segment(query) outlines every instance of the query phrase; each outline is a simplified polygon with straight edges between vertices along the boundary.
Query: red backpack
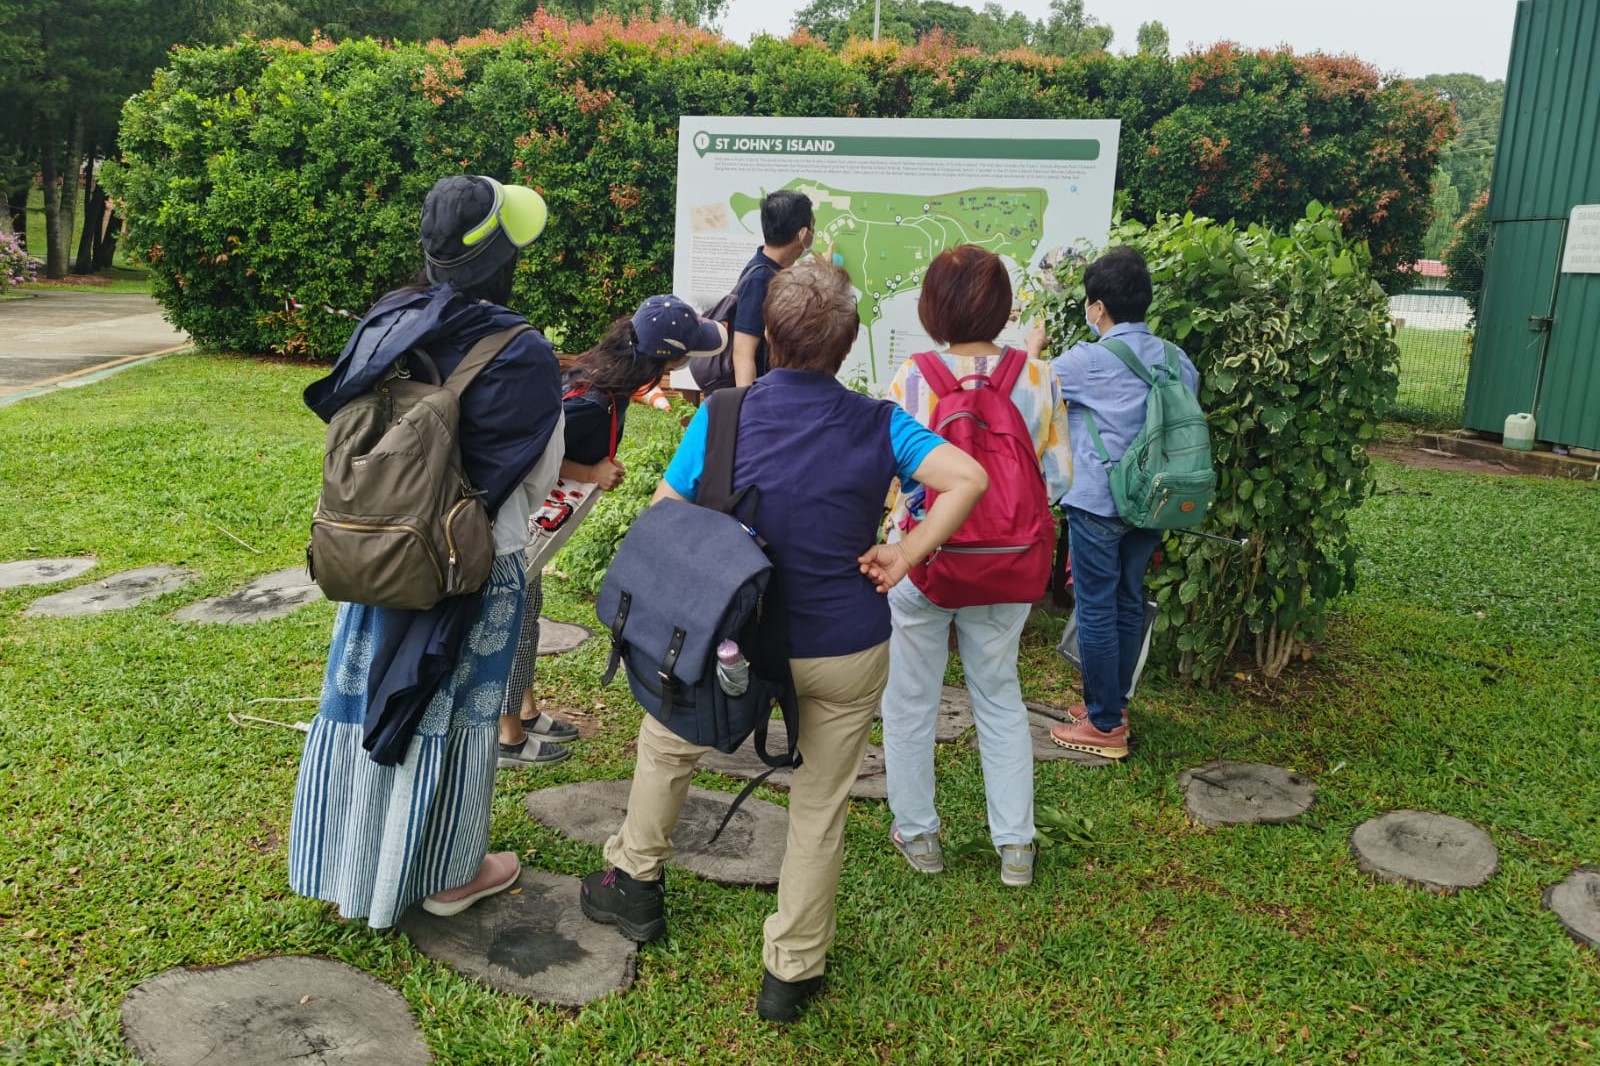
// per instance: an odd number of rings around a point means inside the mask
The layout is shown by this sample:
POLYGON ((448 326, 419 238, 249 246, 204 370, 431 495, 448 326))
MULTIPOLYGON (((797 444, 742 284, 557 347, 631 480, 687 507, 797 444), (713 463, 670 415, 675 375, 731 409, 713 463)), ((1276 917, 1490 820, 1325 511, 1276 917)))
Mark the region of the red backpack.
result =
MULTIPOLYGON (((943 546, 910 572, 910 578, 932 603, 948 609, 1004 603, 1035 603, 1045 595, 1052 566, 1055 526, 1034 442, 1022 415, 1011 399, 1011 391, 1027 363, 1026 353, 1008 348, 992 376, 974 374, 958 382, 936 353, 920 353, 913 357, 925 381, 937 397, 930 429, 977 460, 989 475, 989 489, 963 525, 943 546)), ((930 488, 926 504, 931 507, 936 494, 930 488)))

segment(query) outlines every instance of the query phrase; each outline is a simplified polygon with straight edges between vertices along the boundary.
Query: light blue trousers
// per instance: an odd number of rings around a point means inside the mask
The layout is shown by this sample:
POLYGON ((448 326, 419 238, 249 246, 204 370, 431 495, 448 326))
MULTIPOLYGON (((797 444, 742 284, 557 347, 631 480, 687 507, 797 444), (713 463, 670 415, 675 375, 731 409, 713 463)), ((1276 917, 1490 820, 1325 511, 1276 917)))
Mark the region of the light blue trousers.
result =
POLYGON ((948 629, 954 621, 979 743, 991 837, 995 846, 1030 843, 1034 840, 1032 739, 1018 679, 1018 645, 1030 608, 1026 603, 947 609, 934 605, 907 579, 887 593, 893 619, 889 676, 881 703, 888 795, 894 823, 904 839, 940 830, 935 804, 934 748, 937 713, 948 654, 948 629))

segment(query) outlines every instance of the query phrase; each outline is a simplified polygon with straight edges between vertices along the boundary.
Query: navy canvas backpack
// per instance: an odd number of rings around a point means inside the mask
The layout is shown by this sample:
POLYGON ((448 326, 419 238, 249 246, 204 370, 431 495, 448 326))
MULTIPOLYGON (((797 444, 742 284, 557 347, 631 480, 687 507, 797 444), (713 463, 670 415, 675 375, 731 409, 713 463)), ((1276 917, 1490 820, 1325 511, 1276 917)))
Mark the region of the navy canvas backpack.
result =
MULTIPOLYGON (((611 635, 611 657, 602 684, 608 684, 621 666, 634 696, 645 710, 683 740, 732 753, 754 734, 758 756, 771 768, 799 766, 797 702, 789 666, 786 629, 771 560, 757 531, 750 526, 758 500, 754 487, 732 492, 734 452, 739 411, 747 389, 732 387, 709 399, 706 457, 698 504, 663 499, 643 512, 630 527, 605 575, 596 603, 597 618, 611 635), (729 696, 718 682, 716 649, 723 640, 734 640, 749 661, 749 686, 740 696, 729 696), (767 751, 767 734, 774 704, 782 711, 788 750, 774 754, 767 751)), ((741 793, 726 816, 766 777, 762 774, 741 793)))

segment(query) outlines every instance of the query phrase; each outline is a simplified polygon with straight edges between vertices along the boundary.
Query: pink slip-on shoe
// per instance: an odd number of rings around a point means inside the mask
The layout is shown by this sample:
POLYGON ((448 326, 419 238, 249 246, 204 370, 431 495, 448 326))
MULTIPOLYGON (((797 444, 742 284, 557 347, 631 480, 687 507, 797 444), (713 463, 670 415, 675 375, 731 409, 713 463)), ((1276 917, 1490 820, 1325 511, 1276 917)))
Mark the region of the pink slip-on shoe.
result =
POLYGON ((423 910, 438 916, 452 916, 465 910, 480 900, 508 889, 520 877, 520 863, 515 853, 508 851, 488 854, 484 859, 476 877, 465 885, 429 896, 422 901, 423 910))
POLYGON ((1080 751, 1111 759, 1119 760, 1127 757, 1129 730, 1126 715, 1118 726, 1109 731, 1102 731, 1093 725, 1088 717, 1086 706, 1079 704, 1068 709, 1068 722, 1054 724, 1050 730, 1051 739, 1057 745, 1069 750, 1080 751))

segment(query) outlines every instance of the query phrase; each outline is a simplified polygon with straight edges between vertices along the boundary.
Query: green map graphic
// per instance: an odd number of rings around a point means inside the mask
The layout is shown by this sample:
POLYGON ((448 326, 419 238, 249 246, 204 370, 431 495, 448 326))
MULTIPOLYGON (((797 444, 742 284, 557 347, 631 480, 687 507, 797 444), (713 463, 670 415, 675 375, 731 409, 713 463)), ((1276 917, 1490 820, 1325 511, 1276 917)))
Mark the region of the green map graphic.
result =
MULTIPOLYGON (((784 187, 804 193, 814 204, 818 232, 816 248, 841 254, 844 268, 861 295, 857 308, 876 364, 876 352, 870 328, 881 318, 883 301, 920 288, 922 275, 932 258, 958 244, 976 244, 1023 265, 1031 261, 1039 245, 1048 194, 1041 188, 975 188, 935 195, 919 195, 838 190, 813 179, 797 178, 784 187)), ((737 193, 729 199, 737 218, 759 211, 760 197, 737 193)))

